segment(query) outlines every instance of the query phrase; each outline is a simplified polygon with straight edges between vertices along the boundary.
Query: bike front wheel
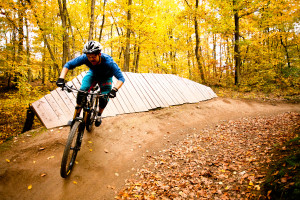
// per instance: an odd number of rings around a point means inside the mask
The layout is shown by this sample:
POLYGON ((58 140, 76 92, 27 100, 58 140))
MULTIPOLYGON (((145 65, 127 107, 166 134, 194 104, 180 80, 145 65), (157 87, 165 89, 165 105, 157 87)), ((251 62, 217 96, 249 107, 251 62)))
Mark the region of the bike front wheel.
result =
POLYGON ((60 173, 61 173, 61 177, 65 178, 70 174, 73 167, 75 163, 75 161, 77 154, 80 149, 82 136, 84 130, 84 126, 82 129, 82 122, 80 121, 75 121, 75 122, 70 131, 65 148, 63 155, 61 164, 61 168, 60 173))
POLYGON ((91 102, 91 108, 92 108, 88 115, 86 126, 86 130, 89 132, 91 132, 93 130, 95 118, 96 118, 98 107, 98 99, 96 99, 95 96, 91 102))

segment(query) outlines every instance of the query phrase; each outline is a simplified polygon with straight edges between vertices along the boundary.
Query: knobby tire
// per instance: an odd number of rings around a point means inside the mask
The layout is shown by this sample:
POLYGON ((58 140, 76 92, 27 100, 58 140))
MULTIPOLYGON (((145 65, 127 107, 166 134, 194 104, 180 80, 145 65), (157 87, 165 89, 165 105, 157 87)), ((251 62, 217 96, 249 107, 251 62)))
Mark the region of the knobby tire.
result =
POLYGON ((79 121, 75 121, 70 131, 67 141, 63 155, 61 165, 61 177, 65 178, 70 174, 75 163, 75 161, 77 154, 80 149, 81 143, 81 136, 83 133, 84 129, 81 128, 81 123, 83 123, 79 121))
POLYGON ((93 128, 94 123, 96 115, 97 115, 97 106, 98 102, 94 100, 96 100, 96 98, 94 97, 91 102, 91 111, 89 113, 88 120, 87 118, 86 130, 89 132, 91 132, 93 128))

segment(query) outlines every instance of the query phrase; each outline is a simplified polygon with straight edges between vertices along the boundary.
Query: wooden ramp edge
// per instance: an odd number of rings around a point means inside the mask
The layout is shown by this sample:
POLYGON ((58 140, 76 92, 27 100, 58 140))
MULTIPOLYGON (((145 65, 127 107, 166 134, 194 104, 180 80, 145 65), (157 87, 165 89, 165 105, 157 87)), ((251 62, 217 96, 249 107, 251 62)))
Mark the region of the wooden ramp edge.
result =
MULTIPOLYGON (((124 84, 117 94, 116 98, 110 100, 106 108, 103 113, 103 117, 110 117, 123 114, 148 111, 153 109, 189 103, 194 103, 211 99, 217 97, 217 96, 212 89, 206 86, 178 76, 170 74, 135 73, 127 72, 122 72, 126 79, 124 84)), ((33 109, 47 129, 66 125, 69 120, 72 119, 76 103, 76 94, 64 91, 59 87, 32 104, 33 109)), ((79 89, 82 79, 86 72, 83 72, 67 84, 79 89)), ((116 80, 115 78, 112 83, 115 84, 116 80)))

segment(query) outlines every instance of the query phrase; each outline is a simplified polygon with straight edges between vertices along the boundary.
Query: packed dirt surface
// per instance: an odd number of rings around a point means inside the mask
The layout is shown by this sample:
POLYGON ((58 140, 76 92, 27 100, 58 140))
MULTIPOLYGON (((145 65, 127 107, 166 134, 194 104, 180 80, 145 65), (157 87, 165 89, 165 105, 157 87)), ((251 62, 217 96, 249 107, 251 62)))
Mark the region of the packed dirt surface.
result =
POLYGON ((91 132, 84 135, 82 148, 77 157, 77 163, 69 178, 65 179, 60 177, 60 162, 70 127, 57 128, 50 130, 36 130, 30 131, 0 146, 0 199, 26 199, 37 200, 70 199, 113 199, 120 190, 124 188, 125 180, 130 178, 135 172, 145 164, 145 160, 148 155, 156 154, 169 147, 176 142, 182 140, 193 130, 199 130, 216 126, 225 121, 239 119, 243 117, 266 116, 271 116, 290 111, 300 112, 300 106, 296 104, 274 104, 242 100, 237 100, 225 98, 216 98, 211 100, 192 104, 188 104, 155 110, 147 112, 122 115, 104 119, 102 125, 91 132))

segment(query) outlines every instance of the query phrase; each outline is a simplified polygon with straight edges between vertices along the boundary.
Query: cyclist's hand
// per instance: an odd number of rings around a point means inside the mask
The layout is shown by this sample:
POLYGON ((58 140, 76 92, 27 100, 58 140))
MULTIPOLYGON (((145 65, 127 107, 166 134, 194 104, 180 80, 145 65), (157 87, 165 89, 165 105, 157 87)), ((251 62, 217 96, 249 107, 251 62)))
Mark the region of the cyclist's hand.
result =
POLYGON ((108 94, 108 97, 111 98, 115 98, 116 96, 116 92, 117 94, 118 89, 114 87, 108 94))
POLYGON ((63 78, 58 78, 57 82, 56 80, 56 85, 59 87, 64 87, 65 86, 65 82, 63 78))

